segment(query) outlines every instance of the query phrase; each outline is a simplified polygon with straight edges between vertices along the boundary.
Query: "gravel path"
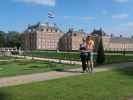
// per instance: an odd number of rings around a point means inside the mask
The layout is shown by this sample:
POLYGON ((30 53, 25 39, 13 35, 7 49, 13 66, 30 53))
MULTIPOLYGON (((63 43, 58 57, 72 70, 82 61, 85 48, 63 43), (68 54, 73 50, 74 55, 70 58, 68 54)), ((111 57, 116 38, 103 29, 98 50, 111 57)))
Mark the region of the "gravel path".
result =
MULTIPOLYGON (((61 78, 70 76, 81 75, 82 73, 81 74, 81 69, 68 69, 70 70, 66 70, 62 72, 53 71, 44 73, 33 74, 27 75, 16 76, 12 77, 8 77, 0 78, 0 87, 15 86, 15 85, 26 84, 34 82, 44 81, 49 80, 61 78)), ((100 66, 98 69, 98 67, 94 69, 94 72, 99 72, 106 71, 118 68, 122 68, 131 67, 133 66, 133 62, 127 62, 129 63, 114 64, 100 66)))

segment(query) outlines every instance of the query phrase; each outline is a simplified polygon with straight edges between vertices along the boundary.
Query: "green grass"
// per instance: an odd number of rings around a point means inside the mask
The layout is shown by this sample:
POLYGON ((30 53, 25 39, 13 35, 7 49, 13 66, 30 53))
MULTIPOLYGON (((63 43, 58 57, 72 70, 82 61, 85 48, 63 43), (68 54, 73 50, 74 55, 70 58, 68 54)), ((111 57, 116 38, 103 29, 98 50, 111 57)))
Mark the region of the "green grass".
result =
MULTIPOLYGON (((78 52, 72 52, 74 53, 70 52, 61 52, 57 53, 56 51, 32 51, 32 56, 36 57, 53 58, 60 59, 71 60, 80 61, 80 55, 79 57, 80 53, 78 52)), ((115 63, 124 62, 133 61, 133 56, 128 56, 130 55, 126 56, 122 55, 118 54, 120 55, 106 55, 106 60, 104 64, 108 64, 115 63)), ((28 55, 31 56, 30 52, 28 55)))
POLYGON ((4 56, 0 56, 0 60, 10 60, 15 58, 12 57, 4 56))
POLYGON ((133 56, 129 56, 119 55, 106 55, 105 58, 106 58, 105 63, 106 64, 119 63, 124 62, 128 62, 133 61, 133 56))
POLYGON ((0 61, 0 77, 7 76, 11 76, 18 75, 27 74, 36 73, 45 72, 49 71, 62 70, 70 68, 76 68, 80 66, 81 65, 74 65, 66 64, 62 64, 50 62, 43 61, 27 60, 12 60, 14 59, 7 61, 0 61))
MULTIPOLYGON (((32 51, 32 56, 38 57, 52 58, 59 59, 72 60, 80 60, 79 53, 80 52, 71 53, 73 52, 61 52, 57 53, 56 51, 32 51)), ((30 55, 31 56, 30 52, 28 55, 30 55)))
POLYGON ((65 78, 53 80, 43 82, 33 83, 32 84, 16 86, 14 87, 0 88, 0 100, 128 100, 129 97, 133 97, 133 68, 129 68, 131 69, 113 71, 103 72, 95 73, 97 74, 87 75, 87 74, 79 76, 76 76, 65 78))

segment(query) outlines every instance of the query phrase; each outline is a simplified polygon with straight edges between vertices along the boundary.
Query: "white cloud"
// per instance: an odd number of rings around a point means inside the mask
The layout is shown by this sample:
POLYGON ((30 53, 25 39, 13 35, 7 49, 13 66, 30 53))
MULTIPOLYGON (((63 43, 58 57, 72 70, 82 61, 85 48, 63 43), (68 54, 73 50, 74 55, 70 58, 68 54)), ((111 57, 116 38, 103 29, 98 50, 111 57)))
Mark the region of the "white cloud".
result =
POLYGON ((93 18, 89 16, 84 16, 86 17, 77 17, 77 19, 82 20, 89 20, 93 19, 93 18))
POLYGON ((132 29, 133 25, 133 22, 132 21, 130 22, 124 23, 117 25, 115 25, 111 27, 107 27, 106 26, 105 31, 110 34, 111 33, 112 33, 116 36, 119 36, 121 34, 124 36, 128 37, 129 35, 129 37, 132 36, 133 32, 133 27, 132 29))
POLYGON ((121 26, 129 27, 133 27, 133 22, 128 22, 124 24, 121 24, 121 26))
POLYGON ((126 25, 130 27, 133 27, 133 22, 128 22, 126 25))
POLYGON ((114 0, 115 2, 122 3, 126 3, 130 0, 114 0))
POLYGON ((79 20, 91 20, 95 18, 88 16, 81 17, 73 16, 65 16, 62 18, 66 19, 79 20))
POLYGON ((118 15, 113 15, 112 18, 115 19, 124 19, 128 18, 129 15, 127 14, 116 14, 118 15))
POLYGON ((21 2, 30 3, 40 5, 46 5, 51 6, 55 6, 56 2, 56 0, 17 0, 15 1, 21 2))
POLYGON ((126 37, 130 37, 132 35, 133 31, 133 29, 130 27, 122 26, 124 27, 120 26, 113 26, 115 27, 111 26, 113 27, 107 27, 103 29, 105 29, 105 33, 106 32, 109 34, 113 33, 115 36, 119 36, 121 34, 126 37))

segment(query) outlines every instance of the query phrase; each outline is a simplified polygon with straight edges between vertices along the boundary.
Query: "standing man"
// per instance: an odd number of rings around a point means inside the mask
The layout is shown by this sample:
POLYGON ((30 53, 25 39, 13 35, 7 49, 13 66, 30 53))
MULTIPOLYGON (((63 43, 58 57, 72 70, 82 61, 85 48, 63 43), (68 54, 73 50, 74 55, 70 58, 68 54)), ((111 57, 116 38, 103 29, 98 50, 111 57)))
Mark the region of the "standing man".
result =
POLYGON ((94 44, 93 37, 90 35, 89 35, 86 40, 86 50, 88 53, 88 57, 87 62, 88 66, 87 66, 89 71, 92 72, 93 72, 94 64, 94 51, 93 53, 95 45, 94 44))
POLYGON ((86 42, 84 38, 83 37, 83 42, 80 46, 80 56, 82 64, 82 66, 83 74, 86 70, 87 65, 86 67, 87 64, 85 63, 87 62, 87 58, 88 54, 86 52, 86 42))

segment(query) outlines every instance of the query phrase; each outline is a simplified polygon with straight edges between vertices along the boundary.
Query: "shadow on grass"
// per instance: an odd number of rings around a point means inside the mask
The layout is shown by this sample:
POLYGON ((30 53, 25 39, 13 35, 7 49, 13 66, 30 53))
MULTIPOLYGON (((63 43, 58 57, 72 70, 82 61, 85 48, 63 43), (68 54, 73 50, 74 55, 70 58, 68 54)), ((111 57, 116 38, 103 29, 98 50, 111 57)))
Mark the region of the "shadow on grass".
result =
POLYGON ((56 68, 51 70, 56 71, 61 72, 65 70, 62 68, 56 68))
POLYGON ((0 65, 7 65, 13 63, 10 61, 2 61, 1 63, 0 61, 0 65))
POLYGON ((29 70, 42 69, 46 69, 48 67, 44 66, 30 66, 23 69, 25 70, 29 70))
POLYGON ((8 94, 5 93, 0 91, 0 100, 11 100, 8 94))
POLYGON ((19 65, 28 65, 34 62, 32 61, 15 61, 13 62, 19 65))
POLYGON ((31 66, 28 68, 35 69, 42 69, 47 67, 44 66, 31 66))
POLYGON ((67 69, 59 69, 61 70, 57 69, 59 70, 55 70, 59 72, 63 72, 74 73, 82 73, 82 71, 71 70, 67 69))
POLYGON ((133 77, 133 67, 128 67, 126 68, 116 69, 116 73, 117 72, 121 74, 133 77))
POLYGON ((47 69, 48 67, 51 71, 64 72, 75 73, 79 73, 79 71, 69 71, 71 70, 68 70, 72 68, 66 67, 63 65, 59 67, 58 65, 52 65, 54 64, 50 65, 52 64, 48 65, 47 69))

